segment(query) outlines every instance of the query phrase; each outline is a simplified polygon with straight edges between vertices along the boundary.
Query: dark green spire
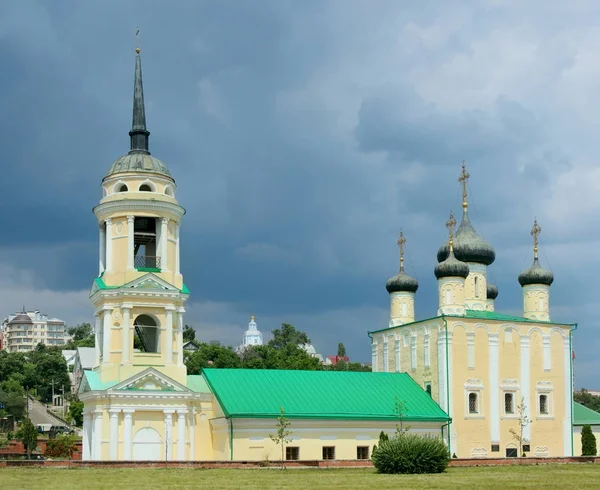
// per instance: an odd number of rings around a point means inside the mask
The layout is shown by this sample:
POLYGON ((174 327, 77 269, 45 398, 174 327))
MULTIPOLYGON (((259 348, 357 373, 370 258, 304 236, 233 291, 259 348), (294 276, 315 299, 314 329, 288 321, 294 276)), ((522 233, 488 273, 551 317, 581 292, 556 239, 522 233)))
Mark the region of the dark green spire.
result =
POLYGON ((146 123, 144 99, 143 92, 142 73, 140 51, 137 47, 136 54, 134 85, 133 115, 132 128, 129 133, 130 137, 130 153, 144 153, 149 154, 149 132, 146 128, 146 123))

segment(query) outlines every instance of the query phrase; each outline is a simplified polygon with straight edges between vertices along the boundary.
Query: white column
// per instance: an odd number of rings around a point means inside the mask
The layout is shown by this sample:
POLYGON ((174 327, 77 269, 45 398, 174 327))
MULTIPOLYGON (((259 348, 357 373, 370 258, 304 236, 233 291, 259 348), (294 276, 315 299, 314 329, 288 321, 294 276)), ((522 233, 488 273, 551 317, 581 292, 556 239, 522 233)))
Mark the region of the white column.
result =
POLYGON ((111 315, 112 309, 106 307, 103 311, 103 358, 102 362, 105 364, 110 361, 111 337, 111 315))
POLYGON ((490 404, 489 408, 490 418, 491 440, 492 444, 500 443, 500 424, 499 401, 499 396, 498 365, 499 361, 498 356, 498 334, 490 333, 488 335, 489 359, 489 382, 490 404))
POLYGON ((93 428, 92 441, 93 445, 92 450, 92 460, 101 460, 102 453, 101 455, 102 423, 102 410, 95 410, 94 412, 93 428))
POLYGON ((195 460, 195 417, 196 413, 194 409, 191 409, 189 420, 189 455, 188 460, 191 461, 195 460))
POLYGON ((416 347, 417 339, 416 335, 412 335, 411 338, 411 370, 416 370, 417 366, 417 351, 416 347))
POLYGON ((160 267, 163 272, 169 270, 168 263, 168 226, 169 218, 162 218, 161 221, 160 253, 161 259, 160 267))
POLYGON ((105 235, 106 241, 106 250, 105 254, 106 256, 105 271, 111 271, 113 267, 112 254, 113 256, 112 232, 112 219, 105 219, 106 227, 106 231, 105 235))
POLYGON ((563 422, 563 433, 564 455, 567 456, 572 456, 572 397, 573 379, 571 375, 571 371, 572 355, 571 351, 570 340, 568 336, 563 338, 564 372, 564 392, 565 418, 563 422))
POLYGON ((176 222, 175 231, 175 238, 176 242, 175 253, 175 262, 176 274, 180 274, 180 224, 176 222))
POLYGON ((475 333, 470 332, 466 334, 467 336, 467 357, 468 369, 475 369, 475 333))
POLYGON ((389 351, 388 340, 389 339, 385 338, 383 344, 383 371, 388 373, 389 369, 389 351))
POLYGON ((174 307, 168 306, 166 307, 165 330, 165 361, 168 365, 173 363, 173 315, 174 307))
POLYGON ((135 216, 127 216, 127 270, 134 270, 134 231, 135 230, 134 226, 135 216))
POLYGON ((372 348, 372 372, 377 372, 377 343, 373 342, 375 341, 373 339, 372 348))
POLYGON ((124 409, 124 422, 123 445, 123 460, 132 460, 132 449, 133 431, 133 427, 132 418, 134 410, 132 409, 124 409))
POLYGON ((95 325, 94 329, 95 339, 95 363, 94 367, 99 366, 100 362, 100 347, 102 340, 100 337, 101 326, 101 322, 100 313, 95 313, 95 325))
POLYGON ((130 364, 130 354, 132 347, 131 339, 130 335, 131 331, 130 317, 131 305, 124 305, 121 307, 123 316, 122 321, 122 364, 130 364))
MULTIPOLYGON (((530 419, 531 406, 530 387, 530 339, 528 335, 524 335, 520 337, 520 373, 521 397, 523 398, 525 410, 525 415, 530 419)), ((529 442, 531 439, 531 424, 524 426, 523 435, 524 440, 529 442)))
POLYGON ((90 412, 83 412, 83 431, 82 450, 83 448, 82 460, 86 461, 91 459, 91 443, 92 421, 92 416, 90 412))
POLYGON ((542 335, 543 347, 543 361, 544 371, 551 371, 551 342, 550 335, 542 335))
POLYGON ((430 368, 430 335, 425 333, 424 338, 424 367, 426 368, 430 368))
POLYGON ((116 461, 118 458, 118 420, 120 409, 109 409, 110 419, 110 428, 109 451, 109 459, 112 461, 116 461))
POLYGON ((183 314, 185 311, 184 307, 177 310, 177 338, 178 366, 182 367, 184 364, 183 339, 183 314))
POLYGON ((442 409, 448 413, 448 406, 446 393, 447 387, 446 353, 445 338, 445 332, 439 331, 437 344, 438 372, 439 385, 438 386, 438 402, 442 409))
POLYGON ((395 339, 394 343, 395 361, 395 369, 396 373, 401 371, 401 367, 400 346, 400 339, 395 339))
POLYGON ((104 223, 99 227, 99 276, 103 273, 105 269, 106 249, 106 234, 105 230, 104 223))
POLYGON ((166 460, 168 461, 172 460, 172 418, 173 410, 164 410, 164 442, 166 447, 165 452, 166 450, 166 460))
POLYGON ((177 424, 178 434, 177 454, 177 458, 180 462, 185 460, 185 452, 186 416, 187 410, 178 410, 178 420, 177 424))

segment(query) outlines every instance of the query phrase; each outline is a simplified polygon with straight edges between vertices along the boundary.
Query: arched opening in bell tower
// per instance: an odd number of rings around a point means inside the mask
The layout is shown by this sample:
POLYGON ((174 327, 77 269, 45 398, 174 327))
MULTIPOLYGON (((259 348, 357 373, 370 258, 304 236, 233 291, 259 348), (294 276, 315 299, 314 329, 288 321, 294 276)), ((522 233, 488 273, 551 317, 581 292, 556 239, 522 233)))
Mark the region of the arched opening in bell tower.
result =
POLYGON ((160 259, 157 255, 157 233, 156 218, 136 217, 134 224, 134 267, 137 269, 161 269, 160 259))
POLYGON ((152 353, 158 353, 160 345, 160 326, 155 318, 149 315, 144 314, 137 316, 134 322, 134 329, 135 333, 134 342, 134 348, 138 348, 141 352, 152 353))

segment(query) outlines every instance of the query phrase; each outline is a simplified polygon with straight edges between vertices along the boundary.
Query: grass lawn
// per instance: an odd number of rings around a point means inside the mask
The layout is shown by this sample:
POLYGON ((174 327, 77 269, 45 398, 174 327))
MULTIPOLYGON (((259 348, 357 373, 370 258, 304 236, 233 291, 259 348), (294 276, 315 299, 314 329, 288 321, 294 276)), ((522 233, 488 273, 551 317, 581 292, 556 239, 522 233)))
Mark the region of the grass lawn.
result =
POLYGON ((404 476, 400 475, 378 475, 371 468, 343 469, 289 469, 284 471, 277 469, 222 469, 212 470, 190 469, 141 469, 79 468, 75 469, 59 468, 0 468, 0 489, 55 489, 82 488, 88 490, 94 488, 143 488, 147 490, 158 488, 237 488, 252 489, 275 488, 311 488, 344 489, 348 488, 405 489, 474 488, 478 490, 482 488, 578 488, 600 488, 600 464, 555 465, 463 468, 449 468, 446 473, 435 475, 404 476))

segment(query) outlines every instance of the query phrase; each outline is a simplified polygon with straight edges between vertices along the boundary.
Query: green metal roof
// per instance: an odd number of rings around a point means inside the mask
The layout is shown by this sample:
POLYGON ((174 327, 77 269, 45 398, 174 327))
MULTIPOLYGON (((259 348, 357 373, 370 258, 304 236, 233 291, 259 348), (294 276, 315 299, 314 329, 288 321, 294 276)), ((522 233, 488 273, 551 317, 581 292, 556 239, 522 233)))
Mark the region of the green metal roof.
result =
POLYGON ((210 393, 210 390, 206 381, 202 375, 187 375, 186 386, 191 390, 196 393, 210 393))
POLYGON ((84 370, 84 376, 85 376, 91 391, 97 391, 106 390, 119 383, 116 381, 102 382, 99 377, 97 372, 89 370, 84 370))
POLYGON ((574 402, 573 407, 573 425, 579 426, 588 424, 591 425, 600 425, 600 413, 590 409, 578 403, 574 402))
MULTIPOLYGON (((122 287, 123 286, 110 286, 106 285, 102 278, 102 276, 94 278, 94 281, 99 290, 103 290, 118 289, 122 287)), ((190 294, 190 290, 188 288, 185 284, 182 284, 182 289, 181 287, 180 292, 183 294, 190 294)), ((153 269, 148 271, 153 272, 157 272, 156 271, 160 272, 160 269, 153 269)), ((137 270, 142 271, 142 268, 137 270)))
POLYGON ((297 419, 398 420, 394 413, 395 397, 406 402, 407 415, 404 420, 417 421, 446 422, 450 419, 434 400, 406 373, 383 373, 283 370, 219 369, 203 369, 203 374, 211 390, 219 402, 226 416, 234 418, 273 418, 280 415, 280 407, 284 408, 286 417, 297 419))

